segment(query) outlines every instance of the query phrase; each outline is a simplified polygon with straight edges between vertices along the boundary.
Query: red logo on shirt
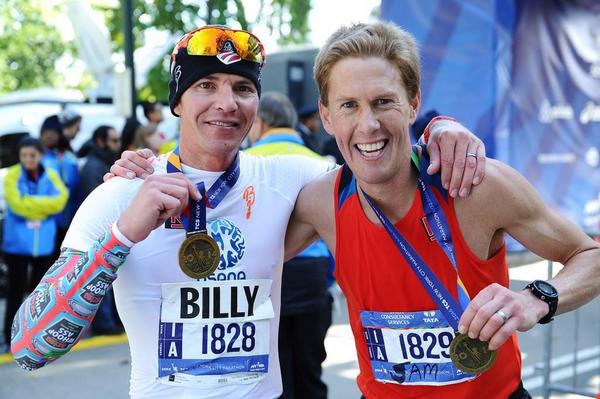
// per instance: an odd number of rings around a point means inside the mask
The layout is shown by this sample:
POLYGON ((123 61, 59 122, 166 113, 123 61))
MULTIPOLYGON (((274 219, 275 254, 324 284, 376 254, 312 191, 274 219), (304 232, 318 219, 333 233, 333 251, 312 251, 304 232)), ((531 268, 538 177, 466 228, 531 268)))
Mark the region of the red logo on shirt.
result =
POLYGON ((246 204, 246 219, 250 219, 251 217, 252 207, 255 201, 255 191, 253 186, 247 186, 243 193, 243 199, 245 200, 246 204))

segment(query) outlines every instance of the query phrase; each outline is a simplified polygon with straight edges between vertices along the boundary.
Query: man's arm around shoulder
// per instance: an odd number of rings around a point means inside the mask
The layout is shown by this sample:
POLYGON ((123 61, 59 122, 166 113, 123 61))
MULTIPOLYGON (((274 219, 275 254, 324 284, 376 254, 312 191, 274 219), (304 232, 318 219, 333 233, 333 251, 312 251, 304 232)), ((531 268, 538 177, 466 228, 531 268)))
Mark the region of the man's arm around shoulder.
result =
POLYGON ((285 256, 286 260, 291 259, 302 250, 319 237, 324 240, 332 254, 335 250, 335 233, 333 189, 338 170, 337 169, 328 172, 305 186, 300 192, 297 198, 294 210, 291 216, 286 233, 285 244, 285 256))

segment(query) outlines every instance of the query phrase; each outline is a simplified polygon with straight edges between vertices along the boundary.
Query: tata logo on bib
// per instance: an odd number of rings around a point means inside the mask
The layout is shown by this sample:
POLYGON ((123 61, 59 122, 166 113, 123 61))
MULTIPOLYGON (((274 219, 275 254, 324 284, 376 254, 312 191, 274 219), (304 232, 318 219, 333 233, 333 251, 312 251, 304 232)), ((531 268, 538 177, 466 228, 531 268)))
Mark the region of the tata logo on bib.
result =
POLYGON ((245 252, 246 243, 240 229, 230 221, 226 219, 217 219, 207 222, 207 228, 208 232, 212 238, 216 241, 220 249, 220 260, 218 270, 222 270, 234 267, 238 264, 243 257, 245 252))
POLYGON ((263 363, 259 361, 256 361, 256 362, 250 365, 249 370, 253 372, 263 371, 266 370, 266 365, 263 363))
POLYGON ((423 314, 423 321, 427 323, 437 323, 440 321, 439 320, 436 316, 436 311, 424 311, 423 314))

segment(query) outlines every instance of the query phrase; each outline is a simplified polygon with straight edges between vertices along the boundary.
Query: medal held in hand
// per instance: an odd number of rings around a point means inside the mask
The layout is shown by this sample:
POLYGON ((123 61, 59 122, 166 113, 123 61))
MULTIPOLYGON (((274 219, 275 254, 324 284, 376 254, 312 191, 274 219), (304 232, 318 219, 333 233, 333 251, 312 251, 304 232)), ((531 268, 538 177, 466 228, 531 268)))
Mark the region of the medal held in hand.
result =
MULTIPOLYGON (((214 209, 234 186, 240 174, 239 159, 237 155, 232 164, 217 179, 207 191, 203 181, 196 184, 201 197, 200 201, 189 199, 190 212, 181 215, 186 232, 186 237, 179 250, 178 257, 180 268, 189 277, 199 279, 207 277, 214 273, 220 262, 220 249, 216 241, 207 233, 206 208, 214 209)), ((177 147, 169 156, 167 162, 167 173, 183 172, 179 155, 179 148, 177 147)))
POLYGON ((179 250, 179 264, 183 272, 190 277, 196 279, 204 278, 210 276, 218 267, 220 259, 220 252, 219 247, 213 238, 203 231, 203 232, 192 233, 187 235, 179 250))
POLYGON ((478 374, 488 370, 493 366, 496 360, 497 352, 488 349, 488 343, 477 339, 473 339, 465 334, 458 334, 452 341, 449 349, 451 360, 458 369, 465 372, 478 374))

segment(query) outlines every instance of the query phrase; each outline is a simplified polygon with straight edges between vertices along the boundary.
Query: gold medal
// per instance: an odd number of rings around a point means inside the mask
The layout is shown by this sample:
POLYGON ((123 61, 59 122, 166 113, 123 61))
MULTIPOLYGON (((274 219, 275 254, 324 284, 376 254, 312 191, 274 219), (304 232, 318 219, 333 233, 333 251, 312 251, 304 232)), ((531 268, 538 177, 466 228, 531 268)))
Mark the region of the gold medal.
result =
POLYGON ((462 371, 472 373, 478 374, 486 371, 494 365, 497 356, 497 352, 488 349, 488 343, 477 339, 473 339, 465 334, 458 334, 453 340, 450 346, 450 357, 455 366, 462 371))
POLYGON ((203 278, 212 274, 218 267, 220 259, 220 252, 219 247, 215 240, 205 232, 188 234, 181 246, 179 250, 179 264, 183 272, 187 275, 195 279, 203 278))

